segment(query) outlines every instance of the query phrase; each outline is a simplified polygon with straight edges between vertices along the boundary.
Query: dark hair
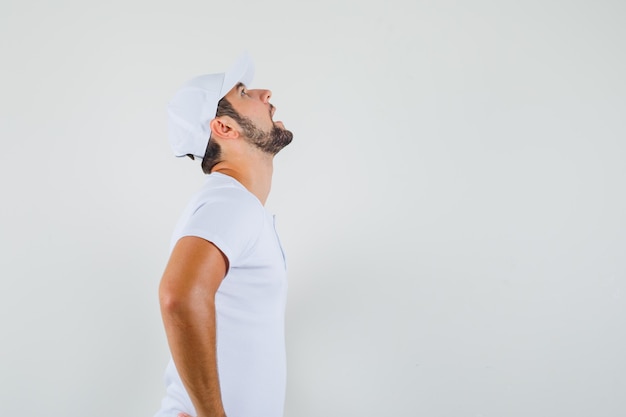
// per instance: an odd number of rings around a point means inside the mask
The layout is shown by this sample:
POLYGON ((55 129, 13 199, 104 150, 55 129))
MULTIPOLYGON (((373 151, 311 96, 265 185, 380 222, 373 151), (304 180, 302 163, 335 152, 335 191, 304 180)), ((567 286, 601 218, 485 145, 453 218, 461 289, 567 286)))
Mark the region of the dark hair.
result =
MULTIPOLYGON (((221 147, 217 142, 210 139, 204 155, 201 166, 204 173, 209 174, 215 165, 221 161, 221 147)), ((238 122, 244 118, 233 108, 230 102, 224 97, 219 101, 216 113, 216 117, 225 116, 229 116, 238 122)))
POLYGON ((210 174, 212 169, 215 165, 221 161, 221 147, 217 142, 213 140, 209 140, 207 148, 201 164, 202 169, 205 174, 210 174))

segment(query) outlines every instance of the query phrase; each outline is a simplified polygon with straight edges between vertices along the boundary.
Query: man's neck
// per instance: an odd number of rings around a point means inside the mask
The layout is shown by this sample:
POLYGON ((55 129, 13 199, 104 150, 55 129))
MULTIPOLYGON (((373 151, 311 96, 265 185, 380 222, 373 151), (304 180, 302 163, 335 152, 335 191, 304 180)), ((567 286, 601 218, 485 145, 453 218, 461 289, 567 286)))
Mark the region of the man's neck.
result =
POLYGON ((273 170, 273 158, 269 155, 263 155, 262 157, 250 159, 246 158, 245 160, 240 159, 228 161, 222 161, 215 166, 212 172, 219 172, 225 175, 231 176, 244 186, 249 191, 256 196, 264 206, 270 193, 273 170))

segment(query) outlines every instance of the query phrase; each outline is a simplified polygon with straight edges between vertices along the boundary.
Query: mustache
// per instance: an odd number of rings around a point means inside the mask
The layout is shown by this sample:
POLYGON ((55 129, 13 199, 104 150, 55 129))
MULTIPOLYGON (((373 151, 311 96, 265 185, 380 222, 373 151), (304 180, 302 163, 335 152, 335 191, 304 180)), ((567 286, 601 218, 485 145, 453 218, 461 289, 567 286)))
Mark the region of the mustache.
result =
POLYGON ((275 106, 270 103, 269 111, 269 115, 271 120, 273 119, 273 115, 275 108, 275 106))

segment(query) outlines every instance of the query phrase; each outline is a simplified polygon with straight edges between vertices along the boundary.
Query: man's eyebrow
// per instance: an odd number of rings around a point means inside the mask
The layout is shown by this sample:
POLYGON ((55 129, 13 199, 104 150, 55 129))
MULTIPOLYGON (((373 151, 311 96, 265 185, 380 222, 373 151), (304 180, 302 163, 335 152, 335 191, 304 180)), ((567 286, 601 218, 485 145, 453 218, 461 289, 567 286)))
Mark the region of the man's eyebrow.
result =
POLYGON ((241 82, 238 82, 235 86, 236 89, 238 90, 243 87, 244 88, 245 88, 245 84, 241 82))

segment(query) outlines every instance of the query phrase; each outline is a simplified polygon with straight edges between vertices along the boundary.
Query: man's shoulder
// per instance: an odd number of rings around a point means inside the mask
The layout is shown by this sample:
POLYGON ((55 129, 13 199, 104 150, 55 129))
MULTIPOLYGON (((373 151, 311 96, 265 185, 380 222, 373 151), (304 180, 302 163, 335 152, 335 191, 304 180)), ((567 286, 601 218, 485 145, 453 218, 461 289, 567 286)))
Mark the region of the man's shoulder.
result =
POLYGON ((264 208, 255 196, 233 178, 222 174, 212 174, 207 176, 204 184, 192 199, 192 204, 199 208, 204 205, 208 204, 220 206, 226 208, 238 209, 237 211, 244 209, 247 211, 259 212, 263 212, 264 208))
POLYGON ((257 198, 241 185, 226 178, 220 178, 209 176, 203 186, 192 198, 180 220, 174 235, 175 241, 183 236, 197 236, 214 243, 233 263, 249 250, 260 235, 267 221, 267 213, 257 198))
POLYGON ((260 227, 267 215, 265 209, 257 198, 244 187, 235 180, 225 175, 218 175, 210 174, 201 188, 197 191, 191 199, 187 208, 185 218, 194 219, 206 225, 215 225, 221 223, 232 225, 237 225, 236 229, 244 228, 253 231, 260 227))

